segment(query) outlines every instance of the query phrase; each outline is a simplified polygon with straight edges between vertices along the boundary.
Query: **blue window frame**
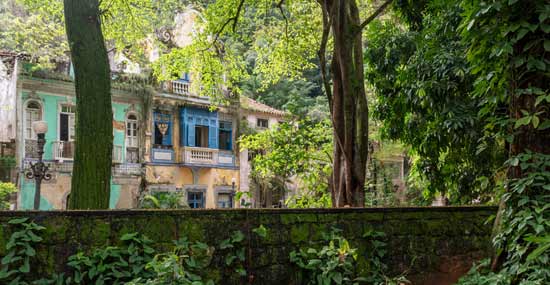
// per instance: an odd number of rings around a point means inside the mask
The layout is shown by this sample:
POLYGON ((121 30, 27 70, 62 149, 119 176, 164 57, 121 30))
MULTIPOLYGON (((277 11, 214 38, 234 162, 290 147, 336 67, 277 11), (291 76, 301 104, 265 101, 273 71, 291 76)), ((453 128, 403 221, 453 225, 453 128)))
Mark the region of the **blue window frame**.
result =
POLYGON ((219 140, 218 138, 219 149, 224 150, 232 150, 232 122, 220 121, 219 124, 219 140))
POLYGON ((208 143, 207 141, 208 148, 218 148, 218 116, 217 111, 211 112, 207 109, 203 109, 190 107, 185 107, 180 110, 180 119, 181 139, 180 139, 182 146, 199 147, 196 144, 196 127, 199 126, 208 127, 208 143))
POLYGON ((159 112, 158 110, 153 113, 154 117, 154 145, 167 146, 172 146, 172 122, 171 115, 168 113, 159 112))
POLYGON ((189 207, 194 209, 199 208, 204 208, 204 193, 202 192, 198 192, 191 191, 187 192, 187 199, 189 207))

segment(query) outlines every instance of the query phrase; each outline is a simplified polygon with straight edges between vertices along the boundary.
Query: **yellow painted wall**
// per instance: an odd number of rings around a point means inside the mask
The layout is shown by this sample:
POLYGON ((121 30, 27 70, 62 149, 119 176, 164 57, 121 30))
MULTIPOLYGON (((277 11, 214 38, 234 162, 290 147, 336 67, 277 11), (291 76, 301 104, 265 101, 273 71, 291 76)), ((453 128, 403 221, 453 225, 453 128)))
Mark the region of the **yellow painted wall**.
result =
POLYGON ((205 195, 205 208, 216 208, 216 186, 223 186, 230 187, 232 178, 236 179, 235 191, 239 186, 239 171, 230 169, 201 168, 198 172, 199 176, 197 183, 194 183, 192 171, 189 167, 169 166, 146 166, 146 178, 149 185, 163 185, 173 185, 177 188, 185 188, 185 186, 194 185, 206 186, 207 189, 205 195))

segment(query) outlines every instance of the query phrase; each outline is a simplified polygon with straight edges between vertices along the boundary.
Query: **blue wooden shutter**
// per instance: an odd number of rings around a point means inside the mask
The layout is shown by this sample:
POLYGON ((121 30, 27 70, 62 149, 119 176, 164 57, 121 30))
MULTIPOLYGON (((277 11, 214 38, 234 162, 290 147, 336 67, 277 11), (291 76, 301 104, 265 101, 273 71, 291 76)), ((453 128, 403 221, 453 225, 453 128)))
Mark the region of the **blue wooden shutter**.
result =
POLYGON ((226 150, 232 150, 232 125, 231 123, 228 124, 229 126, 228 125, 229 129, 228 127, 229 134, 228 149, 226 150))
POLYGON ((180 122, 179 127, 180 133, 179 131, 180 137, 180 146, 185 146, 186 144, 186 137, 187 139, 186 133, 187 133, 185 128, 187 124, 186 121, 186 113, 185 108, 181 108, 180 111, 180 122))
POLYGON ((195 125, 194 118, 190 117, 188 117, 187 120, 187 124, 186 128, 188 136, 187 139, 187 146, 195 147, 195 125))
POLYGON ((209 130, 209 136, 208 147, 211 148, 217 149, 218 147, 218 139, 219 135, 218 130, 218 124, 217 119, 215 119, 211 117, 209 121, 210 121, 209 130))

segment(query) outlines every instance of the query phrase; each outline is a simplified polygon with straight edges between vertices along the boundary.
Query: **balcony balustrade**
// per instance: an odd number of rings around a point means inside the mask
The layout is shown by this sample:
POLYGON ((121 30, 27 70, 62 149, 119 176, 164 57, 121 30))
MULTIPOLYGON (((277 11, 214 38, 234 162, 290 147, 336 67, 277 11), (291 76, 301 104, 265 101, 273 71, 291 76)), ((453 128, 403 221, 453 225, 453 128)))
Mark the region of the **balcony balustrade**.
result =
POLYGON ((171 81, 170 86, 171 84, 171 91, 176 94, 181 95, 189 95, 190 84, 188 82, 178 81, 171 81))
POLYGON ((52 144, 53 158, 56 160, 60 161, 69 160, 73 160, 74 156, 74 142, 72 141, 53 141, 52 144))
POLYGON ((234 156, 232 152, 228 151, 223 151, 216 149, 205 148, 195 147, 184 147, 181 156, 181 162, 185 164, 216 165, 221 165, 234 166, 234 156))

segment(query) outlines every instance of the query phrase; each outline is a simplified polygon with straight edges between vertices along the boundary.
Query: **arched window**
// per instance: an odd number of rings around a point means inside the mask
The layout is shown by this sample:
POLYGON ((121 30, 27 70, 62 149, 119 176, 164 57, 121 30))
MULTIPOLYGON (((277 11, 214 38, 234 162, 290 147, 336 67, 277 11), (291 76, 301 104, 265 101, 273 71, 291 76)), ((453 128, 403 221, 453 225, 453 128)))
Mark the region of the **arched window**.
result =
POLYGON ((126 158, 128 162, 132 162, 137 163, 139 159, 138 158, 138 149, 139 145, 138 134, 138 120, 136 114, 128 114, 126 121, 126 150, 127 148, 126 154, 126 158))
POLYGON ((41 106, 38 102, 34 101, 30 101, 26 104, 25 109, 25 133, 24 135, 25 139, 31 139, 33 140, 37 138, 32 126, 33 122, 35 122, 41 120, 42 114, 41 106))
POLYGON ((126 129, 127 147, 138 147, 138 135, 137 131, 138 127, 138 122, 137 117, 133 114, 131 114, 127 116, 126 129))

